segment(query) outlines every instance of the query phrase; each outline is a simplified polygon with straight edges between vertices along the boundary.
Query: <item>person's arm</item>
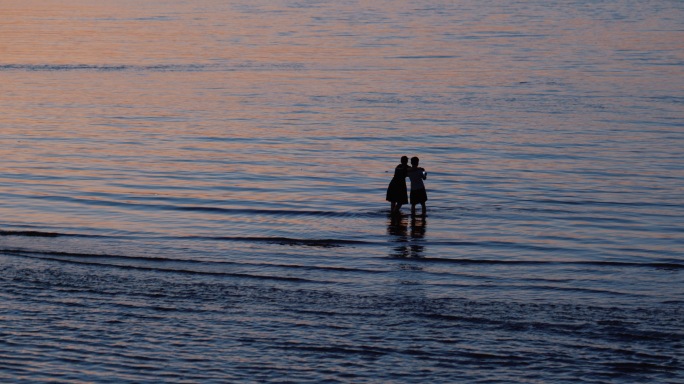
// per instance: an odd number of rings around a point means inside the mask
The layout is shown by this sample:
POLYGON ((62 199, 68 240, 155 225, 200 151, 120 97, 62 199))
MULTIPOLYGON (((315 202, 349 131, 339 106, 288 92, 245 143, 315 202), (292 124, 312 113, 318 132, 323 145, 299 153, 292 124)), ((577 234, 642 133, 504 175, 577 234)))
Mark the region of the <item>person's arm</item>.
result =
POLYGON ((425 180, 426 180, 427 176, 427 171, 426 173, 425 169, 421 168, 422 174, 422 179, 425 180))

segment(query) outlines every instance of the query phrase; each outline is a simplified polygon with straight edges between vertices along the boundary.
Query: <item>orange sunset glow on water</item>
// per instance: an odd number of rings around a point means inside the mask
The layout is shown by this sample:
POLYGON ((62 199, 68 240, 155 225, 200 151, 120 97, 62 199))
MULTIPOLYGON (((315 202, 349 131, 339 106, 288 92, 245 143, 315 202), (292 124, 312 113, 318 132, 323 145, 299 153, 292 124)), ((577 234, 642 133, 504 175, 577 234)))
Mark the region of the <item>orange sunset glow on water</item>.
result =
POLYGON ((681 226, 684 167, 684 3, 673 1, 575 2, 435 0, 417 2, 348 0, 163 1, 27 0, 0 3, 0 158, 0 283, 0 383, 213 382, 473 383, 674 383, 682 381, 681 357, 684 254, 681 226), (400 165, 402 155, 417 162, 400 165))

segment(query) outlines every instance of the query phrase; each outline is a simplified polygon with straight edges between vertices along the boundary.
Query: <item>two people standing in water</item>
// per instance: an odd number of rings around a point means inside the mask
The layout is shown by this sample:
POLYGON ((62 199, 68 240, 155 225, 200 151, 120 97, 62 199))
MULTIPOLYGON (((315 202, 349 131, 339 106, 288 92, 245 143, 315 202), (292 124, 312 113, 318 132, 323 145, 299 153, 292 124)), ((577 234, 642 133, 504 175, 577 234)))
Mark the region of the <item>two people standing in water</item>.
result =
POLYGON ((428 176, 424 169, 418 166, 420 158, 416 157, 411 158, 411 166, 408 165, 408 156, 402 156, 400 164, 396 166, 393 177, 387 189, 386 198, 391 204, 391 210, 392 214, 399 213, 402 205, 409 202, 405 178, 409 177, 411 181, 410 201, 412 206, 411 213, 415 214, 417 204, 420 204, 422 209, 422 216, 426 215, 426 202, 428 199, 423 181, 428 176))

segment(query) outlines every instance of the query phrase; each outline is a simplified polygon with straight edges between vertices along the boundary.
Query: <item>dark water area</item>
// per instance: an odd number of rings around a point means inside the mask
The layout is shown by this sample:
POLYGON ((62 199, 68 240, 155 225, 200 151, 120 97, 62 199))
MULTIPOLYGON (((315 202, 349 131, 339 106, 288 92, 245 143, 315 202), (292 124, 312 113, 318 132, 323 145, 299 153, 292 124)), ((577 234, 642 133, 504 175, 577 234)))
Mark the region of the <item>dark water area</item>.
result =
POLYGON ((10 383, 198 382, 679 383, 684 379, 684 227, 684 4, 677 1, 566 2, 378 1, 115 2, 31 0, 0 5, 4 21, 0 28, 0 158, 0 381, 10 383), (401 155, 418 156, 427 173, 427 215, 391 215, 384 193, 401 155))

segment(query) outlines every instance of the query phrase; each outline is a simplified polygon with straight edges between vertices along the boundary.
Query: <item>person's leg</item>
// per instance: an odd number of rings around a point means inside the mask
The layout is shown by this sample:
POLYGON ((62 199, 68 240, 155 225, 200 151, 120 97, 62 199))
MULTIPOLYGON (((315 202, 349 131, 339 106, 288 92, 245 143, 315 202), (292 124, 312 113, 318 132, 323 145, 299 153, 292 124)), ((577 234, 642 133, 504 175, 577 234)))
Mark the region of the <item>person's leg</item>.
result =
POLYGON ((412 203, 411 209, 411 213, 414 215, 415 215, 416 205, 415 203, 412 203))
POLYGON ((422 211, 422 215, 425 216, 426 214, 426 204, 427 203, 423 202, 421 204, 422 211))
POLYGON ((396 208, 395 209, 396 205, 396 202, 392 201, 391 202, 391 212, 394 212, 396 208))
POLYGON ((395 210, 394 208, 393 212, 399 213, 401 208, 403 204, 399 202, 397 204, 396 202, 395 210))

